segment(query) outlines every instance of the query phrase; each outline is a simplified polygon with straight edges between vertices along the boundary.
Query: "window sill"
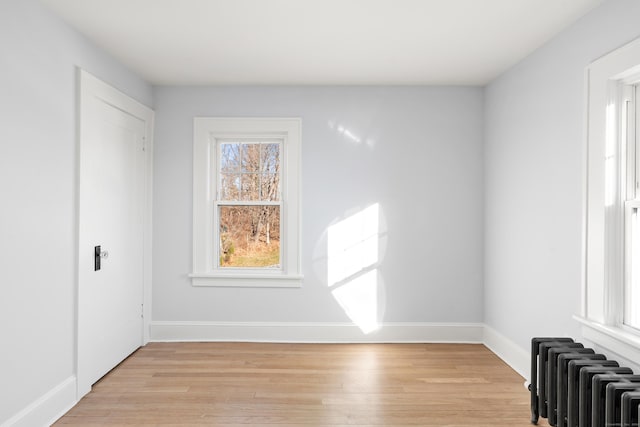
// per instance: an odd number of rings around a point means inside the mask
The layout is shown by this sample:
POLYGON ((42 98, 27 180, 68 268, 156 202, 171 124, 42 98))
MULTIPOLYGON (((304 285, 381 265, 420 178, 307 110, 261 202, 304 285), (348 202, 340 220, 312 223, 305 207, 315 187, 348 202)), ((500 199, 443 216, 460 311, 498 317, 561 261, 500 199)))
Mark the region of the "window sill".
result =
POLYGON ((258 274, 236 273, 232 274, 226 273, 211 273, 207 274, 201 273, 188 274, 192 282, 192 286, 203 287, 233 287, 256 288, 300 288, 303 281, 303 275, 267 274, 258 274))
POLYGON ((640 363, 640 336, 627 331, 619 327, 605 325, 574 315, 574 319, 578 321, 582 327, 582 334, 584 338, 593 342, 627 359, 636 363, 640 363))

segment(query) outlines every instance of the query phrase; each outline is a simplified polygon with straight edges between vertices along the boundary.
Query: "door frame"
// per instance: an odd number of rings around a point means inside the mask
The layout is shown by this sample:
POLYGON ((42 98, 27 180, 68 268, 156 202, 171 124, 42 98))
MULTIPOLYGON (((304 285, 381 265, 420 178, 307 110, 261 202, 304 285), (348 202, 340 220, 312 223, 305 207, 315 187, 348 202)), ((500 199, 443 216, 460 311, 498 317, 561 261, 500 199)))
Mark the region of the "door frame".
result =
POLYGON ((77 68, 77 91, 78 95, 77 122, 78 147, 77 162, 77 168, 78 172, 76 186, 77 201, 76 205, 77 225, 76 276, 77 280, 76 295, 76 328, 75 332, 76 344, 76 362, 77 401, 90 391, 92 385, 86 374, 81 368, 82 352, 80 329, 82 320, 80 307, 83 302, 81 289, 83 285, 80 270, 80 243, 82 238, 81 221, 81 201, 80 184, 83 177, 82 162, 83 142, 86 138, 86 126, 83 122, 83 118, 87 116, 89 108, 87 103, 90 98, 97 97, 106 103, 143 121, 145 129, 143 159, 144 157, 143 212, 143 305, 142 313, 143 319, 142 346, 150 341, 149 326, 151 319, 152 257, 152 204, 154 111, 82 69, 77 68))

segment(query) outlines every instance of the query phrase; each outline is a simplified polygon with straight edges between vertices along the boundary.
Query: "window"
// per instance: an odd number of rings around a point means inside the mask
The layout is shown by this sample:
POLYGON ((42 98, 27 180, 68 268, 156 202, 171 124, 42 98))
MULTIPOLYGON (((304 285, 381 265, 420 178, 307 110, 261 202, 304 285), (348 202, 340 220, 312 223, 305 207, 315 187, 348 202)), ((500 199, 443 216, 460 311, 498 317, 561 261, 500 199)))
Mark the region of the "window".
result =
POLYGON ((631 86, 627 85, 623 86, 622 103, 622 118, 623 142, 626 149, 626 156, 627 166, 625 187, 624 215, 625 271, 623 297, 624 303, 623 324, 640 331, 640 151, 638 134, 636 130, 640 117, 639 99, 640 87, 636 84, 631 86))
POLYGON ((193 229, 194 271, 190 276, 195 286, 208 286, 297 287, 301 284, 299 230, 300 120, 276 118, 257 119, 249 118, 195 118, 194 123, 194 216, 193 229))
POLYGON ((597 60, 587 68, 587 165, 584 298, 580 321, 584 324, 583 333, 586 338, 633 360, 640 346, 640 147, 636 130, 639 117, 640 51, 639 39, 597 60))

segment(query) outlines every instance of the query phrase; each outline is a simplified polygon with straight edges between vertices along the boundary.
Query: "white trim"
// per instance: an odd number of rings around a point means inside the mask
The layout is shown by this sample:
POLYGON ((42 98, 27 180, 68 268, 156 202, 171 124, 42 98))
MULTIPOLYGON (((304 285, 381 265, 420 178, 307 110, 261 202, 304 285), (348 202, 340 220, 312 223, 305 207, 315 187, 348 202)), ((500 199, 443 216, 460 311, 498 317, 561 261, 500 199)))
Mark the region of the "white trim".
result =
MULTIPOLYGON (((589 150, 584 148, 582 160, 582 172, 584 178, 582 184, 582 214, 581 218, 582 222, 581 227, 581 266, 580 277, 582 286, 581 287, 580 312, 582 316, 586 316, 588 303, 587 280, 588 270, 587 263, 589 250, 588 243, 589 209, 589 175, 588 171, 589 163, 589 150)), ((589 68, 584 70, 584 88, 585 99, 583 113, 583 123, 589 123, 589 75, 589 68)), ((585 147, 588 147, 589 135, 589 128, 585 125, 583 141, 585 147)))
POLYGON ((300 275, 264 274, 226 274, 222 272, 218 274, 191 274, 187 275, 192 279, 192 286, 219 287, 243 287, 266 288, 274 287, 283 288, 300 288, 304 277, 300 275))
POLYGON ((0 427, 27 427, 51 425, 66 413, 77 403, 76 396, 76 376, 71 376, 34 401, 12 417, 0 425, 0 427))
POLYGON ((484 328, 483 341, 484 345, 513 369, 527 381, 530 381, 530 354, 512 341, 508 339, 490 327, 485 325, 484 328))
POLYGON ((151 340, 159 342, 189 341, 232 342, 284 342, 337 343, 482 343, 483 325, 479 323, 391 323, 382 324, 379 330, 369 334, 364 334, 359 327, 351 323, 332 323, 264 322, 205 322, 183 321, 154 321, 151 325, 151 340))
POLYGON ((147 110, 150 114, 146 123, 146 138, 144 146, 145 152, 145 197, 143 233, 144 233, 143 242, 144 247, 143 260, 144 264, 143 271, 143 308, 142 312, 143 318, 143 345, 147 344, 150 340, 150 334, 149 327, 152 317, 152 276, 153 266, 152 262, 153 248, 153 193, 154 155, 154 144, 155 112, 147 108, 147 110))
POLYGON ((582 317, 574 316, 574 319, 580 323, 582 336, 587 340, 592 341, 606 350, 608 350, 636 364, 640 364, 640 336, 630 333, 619 327, 609 326, 600 323, 594 322, 582 317))

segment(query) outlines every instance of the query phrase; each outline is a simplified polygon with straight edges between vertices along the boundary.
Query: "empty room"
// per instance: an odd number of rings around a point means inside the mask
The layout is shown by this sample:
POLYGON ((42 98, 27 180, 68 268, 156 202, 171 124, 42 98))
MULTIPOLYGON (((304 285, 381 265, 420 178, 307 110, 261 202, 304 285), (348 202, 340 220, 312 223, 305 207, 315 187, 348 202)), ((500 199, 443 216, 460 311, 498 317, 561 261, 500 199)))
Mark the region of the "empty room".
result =
POLYGON ((640 239, 640 0, 0 0, 0 284, 0 427, 161 425, 192 426, 527 426, 638 426, 640 393, 640 239))

